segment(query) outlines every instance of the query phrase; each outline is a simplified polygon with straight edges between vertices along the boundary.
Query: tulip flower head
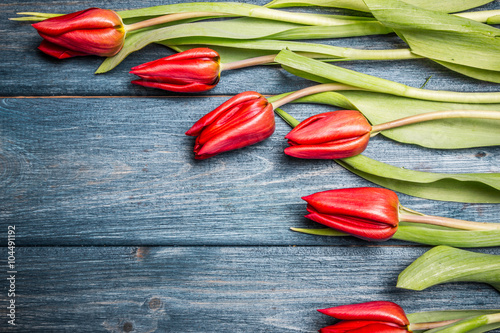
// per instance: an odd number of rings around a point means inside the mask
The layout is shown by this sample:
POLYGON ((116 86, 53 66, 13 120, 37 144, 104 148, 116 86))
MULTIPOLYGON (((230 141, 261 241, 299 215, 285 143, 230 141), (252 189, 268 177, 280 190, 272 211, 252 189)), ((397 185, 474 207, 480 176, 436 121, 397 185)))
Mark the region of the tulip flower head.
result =
POLYGON ((186 133, 186 135, 197 136, 194 149, 196 159, 205 159, 226 151, 237 149, 257 143, 271 136, 275 128, 274 114, 272 104, 268 102, 266 98, 260 94, 256 92, 249 91, 236 95, 197 121, 186 133))
POLYGON ((406 316, 404 310, 398 305, 392 302, 384 301, 374 301, 370 302, 348 305, 344 305, 331 308, 317 310, 320 312, 341 320, 336 324, 322 328, 319 332, 323 333, 401 333, 410 332, 408 329, 409 321, 406 316))
POLYGON ((85 10, 44 20, 32 25, 44 40, 38 48, 43 52, 59 59, 85 55, 112 56, 119 52, 123 45, 125 37, 125 29, 121 18, 115 11, 96 8, 91 8, 85 10))
POLYGON ((365 188, 354 188, 330 190, 313 194, 302 198, 307 202, 307 209, 309 213, 306 217, 314 221, 349 234, 362 239, 376 241, 383 241, 391 238, 397 230, 399 219, 399 200, 396 193, 390 190, 379 188, 363 187, 365 188))
POLYGON ((285 149, 285 154, 295 157, 309 159, 335 159, 344 158, 356 155, 365 150, 368 144, 372 127, 371 126, 361 112, 352 110, 337 111, 324 113, 313 116, 305 120, 295 127, 285 138, 288 139, 289 147, 285 149))
POLYGON ((209 90, 215 87, 219 81, 221 71, 219 54, 215 51, 208 48, 195 48, 137 66, 132 68, 131 73, 139 76, 141 79, 132 81, 133 84, 177 92, 200 92, 209 90))

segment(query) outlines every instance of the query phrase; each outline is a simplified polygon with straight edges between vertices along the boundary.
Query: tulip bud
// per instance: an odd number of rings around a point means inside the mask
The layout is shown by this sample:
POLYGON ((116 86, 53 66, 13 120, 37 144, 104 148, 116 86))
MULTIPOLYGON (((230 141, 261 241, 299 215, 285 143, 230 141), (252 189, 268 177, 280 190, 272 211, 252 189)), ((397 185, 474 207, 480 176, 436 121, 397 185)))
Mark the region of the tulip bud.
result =
POLYGON ((325 327, 320 330, 321 333, 371 333, 375 332, 380 333, 400 333, 409 332, 408 328, 409 322, 403 309, 395 303, 386 301, 374 301, 370 302, 349 305, 345 305, 317 310, 322 313, 342 320, 337 324, 325 327))
POLYGON ((340 189, 320 192, 301 198, 308 203, 307 208, 309 213, 306 217, 316 222, 366 240, 379 241, 383 241, 391 238, 396 231, 399 221, 399 201, 396 193, 388 189, 364 187, 366 188, 356 188, 340 189))
POLYGON ((344 158, 356 155, 364 151, 368 144, 371 130, 371 126, 361 112, 352 110, 343 110, 341 111, 329 112, 316 115, 305 120, 295 127, 285 138, 288 139, 289 147, 284 150, 285 154, 295 157, 309 159, 333 159, 344 158))
POLYGON ((194 149, 196 159, 205 159, 226 151, 237 149, 257 143, 269 137, 274 132, 275 126, 273 107, 261 94, 249 91, 236 95, 197 121, 185 134, 191 136, 197 136, 194 149))
POLYGON ((157 88, 177 92, 200 92, 209 90, 215 87, 219 81, 220 75, 220 58, 218 53, 208 48, 195 48, 143 64, 132 68, 131 73, 139 76, 142 79, 132 81, 132 83, 143 86, 157 88))
POLYGON ((85 55, 112 56, 119 52, 123 45, 125 37, 125 29, 121 18, 115 11, 96 8, 91 8, 85 10, 44 20, 32 25, 44 40, 39 47, 40 51, 60 59, 85 55))

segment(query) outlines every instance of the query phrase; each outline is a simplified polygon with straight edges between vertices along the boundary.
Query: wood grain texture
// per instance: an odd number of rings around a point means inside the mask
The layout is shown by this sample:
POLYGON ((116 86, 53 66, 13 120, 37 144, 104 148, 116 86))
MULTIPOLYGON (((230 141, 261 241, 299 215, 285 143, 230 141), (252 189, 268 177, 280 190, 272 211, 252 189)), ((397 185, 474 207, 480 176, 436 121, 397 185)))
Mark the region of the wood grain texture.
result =
MULTIPOLYGON (((250 89, 271 95, 310 86, 311 82, 294 77, 278 67, 263 66, 224 73, 218 87, 202 96, 185 96, 131 85, 130 67, 173 53, 165 48, 154 44, 132 55, 113 71, 103 75, 93 75, 103 59, 95 57, 81 57, 61 61, 50 58, 36 49, 41 39, 29 24, 6 20, 21 11, 72 12, 94 6, 119 10, 180 2, 176 0, 116 1, 46 1, 24 0, 0 4, 0 97, 0 142, 0 236, 0 267, 7 266, 7 226, 16 225, 17 328, 6 327, 7 282, 4 268, 0 272, 0 331, 14 332, 312 332, 335 321, 316 312, 318 308, 372 300, 390 300, 401 304, 408 313, 429 310, 499 308, 499 293, 484 284, 446 284, 418 292, 395 289, 397 274, 430 247, 395 241, 374 244, 347 237, 329 238, 292 233, 288 227, 318 227, 304 218, 306 204, 299 197, 323 190, 372 185, 330 161, 311 161, 289 158, 283 154, 288 126, 278 119, 275 134, 265 142, 204 161, 194 161, 192 150, 194 139, 183 134, 195 121, 234 94, 250 89)), ((365 155, 384 162, 421 171, 448 172, 500 172, 500 147, 446 151, 399 144, 378 136, 370 143, 365 155)), ((426 88, 462 91, 498 91, 498 85, 475 81, 450 72, 428 60, 344 63, 340 66, 419 87, 431 76, 426 88)), ((407 207, 424 213, 478 221, 499 222, 500 205, 470 204, 432 201, 400 194, 400 201, 407 207)), ((337 46, 377 49, 405 46, 394 34, 380 37, 348 38, 322 42, 337 46)), ((298 120, 332 108, 306 104, 285 107, 298 120)), ((499 9, 500 1, 495 1, 481 9, 499 9)), ((496 247, 481 252, 500 254, 496 247)), ((268 1, 254 0, 245 3, 263 4, 268 1)))
MULTIPOLYGON (((142 50, 131 55, 113 71, 99 75, 93 74, 103 59, 96 57, 79 57, 63 60, 58 60, 45 55, 36 49, 41 39, 28 22, 7 21, 8 17, 16 17, 15 12, 32 11, 66 13, 96 6, 119 10, 145 7, 162 4, 183 2, 151 0, 138 3, 134 1, 119 1, 115 0, 102 3, 87 1, 69 2, 51 1, 45 2, 25 1, 3 4, 0 13, 0 19, 2 30, 0 37, 0 49, 3 61, 0 67, 0 96, 59 96, 63 95, 82 96, 171 96, 176 94, 160 90, 135 86, 129 82, 137 77, 128 73, 131 67, 172 54, 172 50, 156 45, 151 45, 142 50)), ((338 64, 341 66, 417 87, 421 86, 432 76, 426 87, 430 89, 445 89, 459 91, 498 91, 498 85, 473 80, 452 72, 428 60, 406 60, 408 61, 379 62, 362 61, 338 64)), ((218 86, 206 95, 234 94, 247 90, 257 90, 264 94, 277 94, 302 88, 311 85, 309 81, 297 78, 276 67, 259 66, 254 68, 225 72, 218 86)), ((345 47, 368 49, 389 49, 407 47, 398 37, 393 34, 384 36, 376 36, 315 41, 321 43, 345 47)), ((496 1, 480 9, 500 9, 500 1, 496 1)), ((245 2, 262 5, 268 1, 255 0, 245 2)))
MULTIPOLYGON (((194 139, 183 134, 196 120, 226 99, 219 98, 174 98, 4 99, 0 107, 0 162, 0 178, 2 210, 2 226, 18 222, 21 230, 17 238, 21 245, 268 245, 360 243, 356 241, 300 235, 289 231, 288 227, 315 226, 304 218, 306 204, 299 198, 315 192, 337 188, 367 186, 372 184, 350 173, 332 161, 302 160, 288 157, 282 152, 287 143, 283 138, 290 128, 278 118, 276 132, 271 138, 253 146, 219 155, 204 161, 195 161, 192 152, 194 139)), ((428 172, 500 172, 498 161, 499 147, 457 150, 432 150, 397 143, 381 137, 374 137, 365 155, 395 165, 428 172)), ((499 222, 500 205, 448 203, 427 200, 401 195, 404 206, 429 214, 481 221, 499 222)), ((300 119, 331 109, 325 106, 303 104, 290 106, 286 109, 300 119)))
MULTIPOLYGON (((498 308, 498 292, 486 285, 471 283, 464 284, 454 283, 436 286, 421 292, 402 291, 394 287, 400 271, 425 251, 424 247, 407 248, 399 256, 397 247, 184 247, 131 247, 75 248, 18 248, 17 256, 19 271, 17 278, 19 311, 18 332, 274 332, 314 332, 326 325, 332 324, 336 321, 315 311, 320 308, 379 299, 398 302, 408 313, 441 309, 477 309, 498 308)), ((6 310, 2 306, 0 313, 3 318, 6 310)))

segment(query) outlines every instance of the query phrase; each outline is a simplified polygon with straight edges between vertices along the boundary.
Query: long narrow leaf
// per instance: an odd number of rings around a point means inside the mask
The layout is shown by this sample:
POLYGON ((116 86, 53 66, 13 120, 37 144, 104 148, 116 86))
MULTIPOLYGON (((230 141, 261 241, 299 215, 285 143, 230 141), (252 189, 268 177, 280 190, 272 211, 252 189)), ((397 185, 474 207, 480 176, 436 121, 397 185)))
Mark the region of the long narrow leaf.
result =
POLYGON ((483 315, 475 316, 463 319, 457 322, 441 327, 436 328, 426 331, 426 333, 461 333, 480 332, 484 332, 495 328, 499 326, 498 322, 491 323, 490 318, 491 317, 497 318, 499 314, 491 314, 487 315, 483 315))
MULTIPOLYGON (((369 120, 373 124, 379 124, 417 114, 445 110, 472 110, 476 109, 500 111, 500 104, 483 104, 479 106, 474 104, 463 104, 425 101, 385 94, 362 91, 341 91, 337 92, 327 92, 313 95, 294 101, 298 103, 315 103, 331 105, 346 109, 355 109, 361 111, 369 120)), ((381 132, 385 136, 399 142, 414 144, 430 148, 441 149, 452 149, 476 147, 500 145, 500 121, 474 119, 456 120, 439 120, 421 123, 381 132)))
POLYGON ((430 311, 413 313, 407 314, 407 318, 409 319, 410 323, 421 323, 452 320, 461 319, 482 315, 491 314, 500 312, 500 309, 495 309, 479 310, 476 309, 472 310, 454 310, 434 311, 430 311))
POLYGON ((342 18, 338 18, 332 15, 327 15, 289 12, 281 10, 277 10, 261 6, 251 4, 234 2, 199 2, 195 3, 184 3, 149 7, 131 10, 119 11, 118 13, 122 18, 156 16, 165 15, 173 13, 194 12, 208 12, 258 18, 309 25, 316 25, 331 26, 350 23, 356 21, 342 18))
POLYGON ((487 247, 500 246, 500 230, 476 231, 471 231, 451 229, 446 230, 433 228, 424 228, 416 225, 408 224, 400 224, 396 233, 393 238, 422 244, 433 245, 445 245, 455 247, 467 248, 480 247, 487 247))
POLYGON ((337 160, 340 165, 359 176, 374 183, 396 191, 414 196, 435 200, 477 203, 500 203, 500 173, 479 173, 457 174, 429 173, 401 168, 377 161, 362 155, 358 155, 353 157, 337 160))
POLYGON ((500 51, 500 29, 465 18, 416 7, 402 1, 394 0, 364 0, 372 14, 384 25, 393 29, 410 47, 412 52, 428 58, 466 66, 495 71, 500 70, 500 61, 498 55, 500 51))
POLYGON ((272 40, 267 39, 259 40, 238 40, 223 38, 193 37, 195 38, 180 38, 173 40, 166 40, 159 43, 169 45, 177 45, 188 44, 189 46, 182 49, 188 49, 194 43, 199 45, 218 46, 247 49, 264 50, 274 51, 276 55, 283 49, 289 49, 295 52, 308 53, 308 55, 313 54, 327 58, 337 59, 339 61, 362 60, 378 60, 401 59, 415 59, 420 57, 414 55, 407 49, 377 50, 369 50, 357 49, 320 44, 303 42, 272 40))
POLYGON ((135 32, 127 36, 122 50, 116 55, 112 57, 106 58, 97 71, 97 73, 104 73, 114 68, 130 54, 152 43, 172 39, 191 37, 195 36, 200 37, 227 38, 238 40, 246 40, 262 38, 274 33, 298 27, 297 24, 249 18, 242 18, 240 19, 234 19, 221 22, 200 22, 185 24, 181 24, 150 30, 135 32))
MULTIPOLYGON (((149 44, 161 42, 164 44, 170 45, 168 41, 195 37, 200 38, 222 38, 227 40, 244 41, 267 38, 281 32, 292 31, 296 31, 301 28, 300 24, 261 19, 257 18, 239 18, 213 22, 198 22, 186 24, 178 24, 160 28, 150 29, 134 32, 128 35, 122 49, 117 55, 105 59, 97 71, 97 73, 104 73, 114 68, 130 54, 141 49, 149 44)), ((344 37, 351 32, 355 35, 359 33, 351 29, 349 24, 347 29, 341 25, 336 27, 331 27, 332 32, 332 36, 337 32, 344 37)), ((370 25, 371 21, 360 21, 359 25, 370 25)), ((187 43, 195 43, 194 39, 187 43)))
POLYGON ((422 290, 435 285, 448 282, 480 282, 492 284, 496 284, 500 283, 500 256, 473 252, 458 249, 446 246, 437 246, 427 252, 417 259, 400 274, 398 278, 397 287, 402 288, 416 290, 422 290))
MULTIPOLYGON (((317 6, 341 8, 351 9, 361 11, 370 11, 363 1, 364 0, 274 0, 267 4, 266 7, 275 8, 279 8, 295 6, 317 6)), ((467 0, 463 1, 449 0, 440 1, 430 0, 405 0, 405 2, 423 8, 450 13, 462 11, 477 7, 493 1, 494 0, 467 0)))
MULTIPOLYGON (((429 245, 444 245, 464 248, 500 246, 500 230, 476 231, 468 231, 448 228, 444 229, 423 227, 422 225, 403 222, 399 224, 397 231, 392 238, 400 240, 429 245)), ((347 236, 349 235, 331 228, 291 228, 292 231, 319 236, 347 236)))
MULTIPOLYGON (((467 202, 474 203, 500 203, 500 173, 479 173, 453 174, 433 173, 410 170, 393 166, 367 157, 362 155, 334 160, 341 166, 359 176, 374 183, 396 191, 423 198, 445 201, 467 202)), ((299 122, 288 114, 287 121, 289 124, 293 122, 292 127, 299 122)), ((282 116, 283 111, 277 113, 282 116)))
MULTIPOLYGON (((470 318, 478 316, 499 313, 500 309, 482 310, 454 310, 434 311, 422 312, 407 314, 409 321, 413 324, 444 321, 470 318)), ((467 333, 481 333, 490 331, 500 327, 500 323, 493 323, 469 330, 467 333)), ((414 332, 422 332, 425 330, 414 330, 414 332)), ((426 330, 424 331, 427 333, 430 331, 426 330)))
POLYGON ((474 78, 480 80, 492 82, 496 83, 500 83, 500 71, 488 70, 456 64, 451 63, 444 61, 434 60, 434 61, 451 70, 469 77, 474 78))
POLYGON ((492 93, 464 93, 448 91, 437 91, 414 88, 403 84, 361 73, 336 66, 303 56, 294 53, 288 50, 283 50, 276 56, 275 61, 285 66, 300 71, 309 73, 329 80, 333 82, 338 82, 357 87, 367 90, 418 99, 444 102, 463 103, 500 103, 500 92, 492 93))

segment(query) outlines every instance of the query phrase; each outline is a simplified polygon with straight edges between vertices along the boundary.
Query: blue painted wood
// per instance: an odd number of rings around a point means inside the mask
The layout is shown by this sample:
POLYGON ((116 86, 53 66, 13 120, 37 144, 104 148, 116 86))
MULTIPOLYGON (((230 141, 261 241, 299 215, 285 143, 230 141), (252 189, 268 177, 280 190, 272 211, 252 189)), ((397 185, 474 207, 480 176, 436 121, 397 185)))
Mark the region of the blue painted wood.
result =
MULTIPOLYGON (((15 13, 25 11, 62 12, 65 13, 96 6, 120 10, 178 2, 182 1, 157 1, 151 0, 146 2, 122 1, 107 1, 101 4, 90 1, 62 3, 58 1, 39 2, 25 1, 5 4, 0 12, 0 20, 3 32, 0 36, 3 63, 0 67, 0 96, 59 96, 63 95, 84 96, 172 96, 177 94, 154 89, 135 86, 129 82, 137 77, 128 73, 131 67, 172 54, 172 50, 156 45, 151 45, 142 50, 131 55, 113 71, 98 75, 93 74, 103 60, 98 57, 80 57, 62 60, 58 60, 45 55, 36 49, 41 39, 28 22, 7 21, 9 17, 16 17, 15 13)), ((432 77, 426 87, 430 89, 444 89, 460 91, 498 91, 498 85, 477 81, 452 72, 426 59, 388 62, 378 62, 362 61, 338 64, 347 68, 396 81, 416 87, 422 86, 428 78, 432 77)), ((303 88, 312 83, 289 75, 276 67, 260 66, 253 68, 223 73, 220 84, 207 95, 235 94, 245 90, 257 90, 264 94, 276 94, 303 88)), ((384 49, 407 47, 398 37, 393 34, 389 35, 316 41, 324 44, 365 49, 384 49)), ((500 3, 496 1, 480 9, 500 9, 500 3)), ((255 0, 246 2, 263 5, 267 1, 255 0)))
MULTIPOLYGON (((306 213, 302 196, 329 189, 374 185, 347 171, 332 161, 303 160, 288 157, 282 153, 287 144, 284 138, 290 128, 278 118, 276 131, 270 139, 256 145, 201 161, 195 161, 192 153, 194 138, 183 135, 197 119, 223 102, 225 97, 199 98, 124 98, 4 99, 0 109, 2 131, 0 137, 2 141, 0 183, 5 189, 0 196, 4 209, 1 214, 3 226, 20 221, 27 232, 20 232, 18 239, 21 245, 238 245, 343 244, 364 244, 357 241, 300 235, 289 231, 288 227, 315 226, 303 217, 306 213)), ((369 157, 394 165, 427 172, 500 172, 498 161, 499 147, 457 150, 432 150, 410 145, 403 145, 381 137, 374 137, 365 153, 369 157)), ((429 214, 481 221, 499 222, 500 205, 444 203, 401 195, 404 206, 429 214)), ((325 106, 303 104, 287 106, 287 110, 301 119, 332 108, 325 106)))
MULTIPOLYGON (((0 15, 0 97, 0 127, 0 238, 2 267, 5 267, 7 226, 16 225, 16 242, 18 326, 11 332, 312 332, 334 322, 314 310, 318 308, 379 299, 396 301, 408 312, 448 309, 498 308, 498 293, 488 286, 474 283, 436 286, 420 293, 395 289, 396 275, 429 247, 394 241, 374 244, 351 238, 324 238, 290 232, 288 227, 317 227, 302 216, 306 213, 301 196, 328 189, 372 185, 331 162, 298 160, 283 155, 288 126, 278 120, 275 135, 261 143, 204 161, 194 161, 192 151, 193 139, 183 134, 198 118, 235 94, 248 89, 271 95, 310 86, 311 82, 293 77, 278 67, 259 67, 224 73, 219 87, 202 96, 185 96, 131 85, 128 68, 172 52, 155 44, 131 56, 112 72, 102 75, 92 74, 102 60, 93 56, 56 61, 35 50, 41 39, 27 23, 7 21, 18 11, 69 12, 96 6, 114 9, 136 8, 181 1, 83 1, 73 2, 24 0, 2 4, 0 15)), ((417 170, 443 172, 499 172, 500 147, 441 151, 400 144, 375 136, 365 154, 388 163, 417 170)), ((358 62, 339 64, 348 68, 418 87, 433 75, 426 88, 465 91, 497 91, 499 86, 464 78, 426 60, 387 62, 358 62)), ((429 214, 479 221, 499 222, 500 206, 430 201, 400 194, 400 201, 407 207, 429 214)), ((395 36, 383 36, 320 41, 340 46, 378 49, 404 46, 395 36)), ((285 109, 300 119, 332 109, 323 105, 292 105, 285 109)), ((0 331, 6 330, 6 269, 0 271, 0 331)), ((481 9, 500 9, 498 0, 481 9)), ((498 247, 479 251, 500 255, 498 247)), ((267 1, 255 0, 246 3, 263 4, 267 1)))
MULTIPOLYGON (((394 288, 398 273, 426 250, 420 247, 399 248, 395 247, 286 247, 131 247, 69 248, 61 247, 24 248, 18 249, 19 272, 17 276, 19 311, 18 332, 274 332, 316 332, 319 328, 335 323, 334 319, 318 313, 316 309, 377 299, 398 302, 408 313, 448 309, 481 309, 498 308, 498 292, 486 285, 474 283, 463 284, 453 283, 436 286, 418 293, 394 288)), ((5 309, 2 305, 0 312, 4 320, 5 309)))

